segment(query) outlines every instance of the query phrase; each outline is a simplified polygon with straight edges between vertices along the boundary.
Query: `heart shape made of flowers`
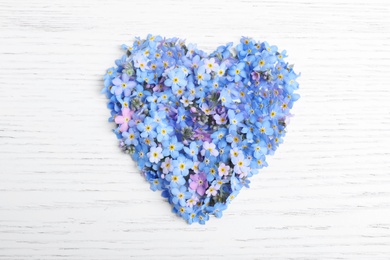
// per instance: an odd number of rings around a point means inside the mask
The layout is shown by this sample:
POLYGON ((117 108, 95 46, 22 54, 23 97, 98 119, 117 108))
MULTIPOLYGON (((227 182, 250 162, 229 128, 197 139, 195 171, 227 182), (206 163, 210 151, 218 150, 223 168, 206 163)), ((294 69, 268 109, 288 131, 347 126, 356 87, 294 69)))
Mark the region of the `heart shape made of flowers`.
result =
POLYGON ((290 110, 299 95, 293 92, 299 87, 296 79, 299 75, 294 72, 293 67, 284 61, 286 51, 279 52, 277 47, 245 37, 241 38, 240 42, 234 49, 232 43, 221 46, 209 55, 199 49, 193 44, 186 45, 184 40, 148 35, 146 39, 136 38, 131 46, 121 45, 126 54, 116 61, 116 67, 109 68, 104 77, 104 87, 102 91, 109 98, 108 107, 111 111, 110 121, 116 122, 114 132, 120 140, 120 147, 137 162, 139 169, 149 183, 153 191, 160 190, 169 203, 173 205, 173 212, 184 218, 189 224, 196 222, 203 224, 208 220, 210 215, 221 217, 228 204, 235 198, 243 187, 248 187, 250 178, 266 165, 266 156, 273 154, 285 136, 285 129, 291 115, 290 110))

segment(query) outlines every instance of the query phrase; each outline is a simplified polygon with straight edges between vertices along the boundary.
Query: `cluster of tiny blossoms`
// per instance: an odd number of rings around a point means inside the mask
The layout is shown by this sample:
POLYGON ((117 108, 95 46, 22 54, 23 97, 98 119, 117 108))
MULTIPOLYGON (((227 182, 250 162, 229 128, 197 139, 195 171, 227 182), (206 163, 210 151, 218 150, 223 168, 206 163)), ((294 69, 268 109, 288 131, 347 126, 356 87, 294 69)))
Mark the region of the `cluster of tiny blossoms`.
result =
POLYGON ((271 46, 266 42, 257 42, 250 38, 243 37, 234 49, 231 43, 219 47, 210 56, 200 50, 193 44, 186 45, 184 41, 177 38, 166 39, 159 36, 148 35, 146 39, 136 38, 132 46, 122 45, 127 54, 115 62, 117 66, 108 69, 104 77, 104 87, 103 91, 109 100, 108 107, 111 111, 110 121, 114 121, 117 127, 114 131, 120 141, 122 149, 130 154, 149 183, 152 191, 161 190, 163 195, 173 206, 173 211, 190 223, 197 222, 204 225, 211 214, 221 218, 222 212, 243 187, 248 186, 250 177, 267 164, 264 157, 272 155, 282 141, 290 115, 289 111, 300 95, 292 93, 298 88, 297 76, 292 66, 285 62, 286 51, 279 52, 276 46, 271 46))

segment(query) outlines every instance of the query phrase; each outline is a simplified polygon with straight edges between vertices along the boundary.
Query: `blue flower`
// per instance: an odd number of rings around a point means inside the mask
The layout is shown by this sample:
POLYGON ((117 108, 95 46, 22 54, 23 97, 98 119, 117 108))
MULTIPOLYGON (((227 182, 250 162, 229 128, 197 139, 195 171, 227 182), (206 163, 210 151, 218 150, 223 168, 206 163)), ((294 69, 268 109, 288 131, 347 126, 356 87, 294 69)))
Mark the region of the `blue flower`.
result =
POLYGON ((269 121, 265 121, 261 122, 257 122, 256 125, 259 130, 260 133, 264 135, 272 135, 273 133, 274 132, 272 127, 271 126, 269 121))
POLYGON ((157 123, 153 121, 153 119, 149 117, 146 117, 144 123, 140 123, 137 125, 137 129, 141 132, 140 136, 144 138, 149 137, 153 138, 157 136, 157 134, 155 131, 155 129, 157 125, 157 123))
POLYGON ((210 76, 211 75, 207 74, 206 69, 204 66, 201 66, 198 70, 197 68, 196 77, 197 83, 203 86, 207 86, 208 82, 209 79, 210 81, 210 76))
POLYGON ((198 216, 197 216, 199 220, 199 224, 205 225, 203 224, 207 223, 205 222, 209 220, 209 214, 207 213, 205 213, 201 211, 199 211, 198 216))
POLYGON ((173 173, 176 174, 180 174, 184 176, 187 176, 189 172, 189 170, 193 165, 193 161, 188 159, 185 157, 181 155, 179 155, 179 157, 175 160, 172 163, 174 167, 173 173))
POLYGON ((154 73, 147 71, 137 70, 137 82, 141 83, 154 84, 156 83, 154 79, 154 73))
POLYGON ((158 190, 162 190, 162 184, 160 180, 161 179, 156 178, 155 179, 151 179, 149 180, 150 184, 150 189, 154 191, 158 190))
POLYGON ((255 129, 253 125, 245 125, 241 130, 242 133, 246 134, 246 137, 248 141, 253 141, 253 137, 254 135, 253 133, 255 129))
POLYGON ((179 156, 179 152, 182 150, 183 146, 183 145, 180 141, 179 143, 176 136, 174 136, 168 140, 163 141, 163 148, 164 148, 163 152, 164 156, 170 156, 174 159, 175 159, 179 156))
POLYGON ((164 141, 169 139, 172 132, 173 132, 173 128, 170 126, 161 124, 157 126, 157 141, 160 142, 164 141))
POLYGON ((138 161, 138 167, 141 171, 142 170, 144 166, 150 166, 150 164, 149 160, 147 156, 148 151, 148 147, 146 145, 142 144, 143 145, 138 145, 135 147, 135 151, 132 155, 132 157, 134 161, 138 161))
POLYGON ((219 150, 219 154, 220 152, 219 156, 221 161, 223 162, 227 162, 230 157, 230 146, 223 146, 225 147, 220 147, 219 150))
POLYGON ((134 130, 130 128, 127 132, 122 133, 122 136, 125 140, 125 144, 128 145, 138 145, 139 141, 138 140, 139 135, 138 132, 134 132, 134 130))
POLYGON ((179 204, 179 205, 184 207, 186 204, 186 200, 190 198, 191 197, 191 193, 189 192, 185 186, 180 186, 180 188, 172 188, 171 192, 173 196, 173 198, 172 200, 174 204, 179 204))
POLYGON ((112 82, 114 85, 111 89, 111 93, 116 95, 117 96, 121 95, 122 93, 123 92, 125 96, 129 96, 131 91, 137 84, 135 81, 129 79, 131 78, 125 73, 121 75, 121 79, 120 77, 116 77, 112 82))
POLYGON ((181 68, 176 68, 176 69, 169 71, 168 76, 167 74, 168 78, 164 81, 164 83, 166 86, 170 86, 174 89, 175 88, 181 87, 185 87, 187 84, 186 76, 181 68))
POLYGON ((198 144, 194 141, 190 143, 189 147, 185 147, 183 148, 187 155, 191 157, 193 161, 197 161, 197 158, 199 149, 198 144))
POLYGON ((143 101, 150 95, 151 95, 149 91, 146 91, 142 85, 137 85, 135 90, 131 96, 131 97, 136 98, 140 98, 142 102, 143 101))
POLYGON ((210 55, 211 57, 215 56, 219 58, 220 60, 224 59, 226 60, 231 56, 230 47, 234 46, 233 45, 233 43, 231 42, 224 46, 219 46, 215 52, 214 52, 210 55))
POLYGON ((226 107, 230 107, 230 105, 232 102, 231 94, 231 90, 226 88, 223 88, 220 94, 219 101, 221 101, 221 104, 226 107))
POLYGON ((225 137, 227 132, 227 129, 225 128, 220 128, 220 129, 212 134, 211 137, 213 139, 213 143, 214 143, 220 147, 225 147, 226 145, 225 137))
POLYGON ((245 64, 244 62, 240 62, 238 65, 234 65, 229 69, 228 74, 232 77, 233 77, 235 82, 237 82, 241 80, 242 78, 246 78, 245 64))
POLYGON ((236 131, 238 126, 239 127, 243 126, 242 122, 244 118, 243 114, 240 112, 236 114, 233 110, 229 110, 228 112, 228 116, 230 125, 229 128, 229 132, 236 131))
POLYGON ((263 155, 267 154, 267 147, 265 142, 261 140, 261 141, 252 144, 253 154, 254 158, 259 159, 260 157, 261 159, 263 155))
POLYGON ((165 178, 169 183, 170 187, 179 187, 185 184, 186 182, 186 181, 183 176, 180 172, 174 172, 171 174, 167 174, 165 178))
POLYGON ((221 218, 222 216, 222 211, 226 209, 228 205, 218 202, 213 206, 208 206, 206 209, 209 213, 214 214, 217 218, 221 218))

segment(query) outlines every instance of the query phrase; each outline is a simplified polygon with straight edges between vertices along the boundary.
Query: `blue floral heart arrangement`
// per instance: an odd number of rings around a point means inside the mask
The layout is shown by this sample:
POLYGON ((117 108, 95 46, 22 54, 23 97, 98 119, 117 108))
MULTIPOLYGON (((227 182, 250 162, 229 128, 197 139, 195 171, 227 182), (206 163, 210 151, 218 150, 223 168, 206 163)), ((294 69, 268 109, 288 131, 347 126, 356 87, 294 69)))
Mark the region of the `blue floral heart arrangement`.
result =
POLYGON ((279 52, 277 47, 245 37, 241 38, 240 42, 234 49, 232 43, 219 47, 209 55, 199 49, 193 44, 186 45, 184 40, 148 35, 146 39, 136 38, 131 46, 121 45, 126 54, 104 75, 104 92, 109 100, 108 107, 112 112, 109 120, 116 123, 114 131, 120 141, 120 147, 138 163, 138 167, 149 183, 153 191, 160 190, 169 203, 173 205, 173 212, 184 218, 189 223, 197 222, 203 224, 208 220, 210 215, 221 217, 228 204, 235 198, 243 187, 248 187, 250 178, 266 165, 266 155, 272 155, 281 143, 286 133, 285 129, 291 115, 290 110, 299 95, 293 92, 299 87, 296 79, 299 75, 293 71, 293 66, 284 61, 286 51, 279 52))

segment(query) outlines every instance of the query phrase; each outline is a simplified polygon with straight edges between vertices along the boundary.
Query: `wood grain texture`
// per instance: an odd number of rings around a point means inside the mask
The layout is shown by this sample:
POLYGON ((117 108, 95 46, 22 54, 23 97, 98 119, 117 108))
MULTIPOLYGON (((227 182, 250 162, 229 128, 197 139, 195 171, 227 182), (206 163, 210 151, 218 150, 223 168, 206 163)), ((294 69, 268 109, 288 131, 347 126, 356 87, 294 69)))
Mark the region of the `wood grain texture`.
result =
POLYGON ((390 69, 390 5, 388 1, 308 1, 205 0, 181 1, 170 0, 138 1, 62 1, 46 0, 22 1, 0 0, 0 259, 314 259, 390 259, 390 69), (137 36, 145 37, 149 33, 185 38, 208 51, 229 41, 237 42, 242 35, 266 41, 288 51, 288 59, 302 75, 299 81, 301 98, 293 110, 294 114, 284 143, 273 157, 269 158, 269 167, 252 179, 251 189, 244 190, 224 214, 223 219, 212 219, 204 226, 187 224, 170 212, 170 207, 158 194, 150 191, 146 182, 137 173, 134 163, 117 148, 116 140, 107 121, 109 114, 104 96, 100 94, 103 73, 121 54, 119 46, 137 36))

